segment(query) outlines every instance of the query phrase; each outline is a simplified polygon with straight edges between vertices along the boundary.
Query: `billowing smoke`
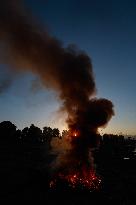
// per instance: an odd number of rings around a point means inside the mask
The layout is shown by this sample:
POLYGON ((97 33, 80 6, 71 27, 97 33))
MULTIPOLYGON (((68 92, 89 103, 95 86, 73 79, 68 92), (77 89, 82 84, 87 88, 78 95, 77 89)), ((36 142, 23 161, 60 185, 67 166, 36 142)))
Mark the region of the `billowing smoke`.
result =
POLYGON ((81 154, 84 159, 84 153, 86 156, 86 150, 89 146, 93 147, 96 143, 95 136, 99 127, 105 126, 114 114, 112 101, 104 99, 95 99, 96 89, 92 67, 91 58, 85 53, 72 46, 64 48, 60 41, 48 34, 46 30, 42 29, 40 25, 36 24, 34 20, 30 16, 26 14, 21 6, 16 4, 16 1, 8 0, 2 0, 0 4, 0 39, 3 46, 4 60, 14 67, 15 70, 23 71, 30 71, 39 76, 42 84, 48 88, 53 89, 57 92, 62 104, 60 109, 68 114, 66 121, 70 130, 80 132, 80 137, 71 141, 71 145, 75 148, 73 153, 81 154))

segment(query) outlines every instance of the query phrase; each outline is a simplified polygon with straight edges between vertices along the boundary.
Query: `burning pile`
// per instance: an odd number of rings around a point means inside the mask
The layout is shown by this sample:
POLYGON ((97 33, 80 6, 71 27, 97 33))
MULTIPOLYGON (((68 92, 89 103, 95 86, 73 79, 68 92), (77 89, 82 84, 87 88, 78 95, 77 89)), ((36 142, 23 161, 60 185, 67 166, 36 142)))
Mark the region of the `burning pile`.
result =
MULTIPOLYGON (((90 57, 84 52, 73 46, 69 46, 65 49, 60 41, 48 34, 48 32, 41 28, 41 26, 35 24, 35 22, 25 11, 24 7, 22 8, 21 0, 20 1, 12 0, 1 0, 0 5, 0 39, 3 49, 0 53, 2 62, 9 64, 13 72, 31 72, 38 76, 42 84, 49 89, 55 90, 61 102, 60 110, 68 115, 66 121, 70 132, 77 130, 74 136, 69 135, 69 141, 71 148, 67 154, 62 156, 65 160, 64 165, 62 162, 58 169, 58 173, 59 178, 67 180, 73 186, 79 185, 89 187, 94 186, 94 180, 96 177, 94 173, 93 158, 89 156, 90 150, 95 147, 96 147, 99 140, 97 135, 99 127, 105 126, 114 114, 112 102, 106 99, 96 99, 96 89, 92 66, 90 57), (86 171, 83 171, 85 166, 87 167, 86 171), (59 170, 64 170, 68 170, 64 172, 59 170)), ((4 84, 3 87, 1 86, 4 90, 4 84)), ((99 179, 98 181, 97 186, 99 183, 99 179)))
MULTIPOLYGON (((79 131, 70 131, 66 139, 68 144, 69 141, 71 148, 64 156, 61 152, 61 157, 65 159, 65 163, 61 161, 58 167, 57 172, 53 177, 50 183, 50 188, 54 190, 55 189, 60 185, 63 190, 63 185, 65 185, 68 189, 68 187, 73 190, 85 190, 94 191, 98 190, 101 186, 101 179, 95 172, 90 144, 89 147, 85 146, 81 151, 82 142, 80 141, 82 138, 79 131), (79 151, 82 153, 78 155, 79 151)), ((86 139, 84 136, 83 139, 85 138, 86 139)))
POLYGON ((65 175, 61 173, 59 173, 56 177, 55 179, 50 182, 50 188, 54 189, 55 188, 57 187, 57 182, 60 181, 61 181, 63 185, 63 183, 67 183, 68 186, 73 189, 77 189, 93 191, 95 190, 99 190, 101 184, 101 180, 100 177, 96 176, 95 172, 89 171, 91 172, 87 173, 85 171, 84 176, 80 171, 78 172, 65 175))

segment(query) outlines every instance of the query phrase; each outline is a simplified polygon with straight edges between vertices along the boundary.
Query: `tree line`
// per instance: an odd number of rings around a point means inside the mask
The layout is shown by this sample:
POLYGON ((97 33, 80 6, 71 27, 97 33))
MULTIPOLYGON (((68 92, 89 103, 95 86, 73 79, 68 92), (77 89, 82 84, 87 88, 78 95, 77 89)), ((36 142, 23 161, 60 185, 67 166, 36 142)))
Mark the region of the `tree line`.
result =
POLYGON ((30 127, 25 127, 25 128, 21 130, 17 129, 17 128, 14 124, 9 121, 4 121, 0 123, 0 141, 4 143, 10 142, 12 143, 19 142, 31 144, 31 143, 34 144, 46 143, 50 144, 51 140, 53 137, 57 137, 60 138, 61 136, 60 132, 58 128, 52 128, 47 126, 43 127, 43 130, 42 130, 38 127, 33 124, 32 123, 30 127))

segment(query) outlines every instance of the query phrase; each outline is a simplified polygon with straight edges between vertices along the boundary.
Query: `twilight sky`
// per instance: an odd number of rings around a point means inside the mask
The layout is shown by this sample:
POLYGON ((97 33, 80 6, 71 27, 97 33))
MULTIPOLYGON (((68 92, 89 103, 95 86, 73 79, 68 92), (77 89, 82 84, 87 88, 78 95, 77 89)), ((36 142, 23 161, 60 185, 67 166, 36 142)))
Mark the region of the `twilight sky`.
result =
MULTIPOLYGON (((136 134, 136 96, 135 92, 136 84, 136 14, 136 4, 135 0, 56 0, 47 0, 42 1, 34 0, 26 1, 28 6, 39 22, 48 28, 49 33, 61 40, 66 47, 69 44, 76 44, 81 49, 86 51, 92 60, 97 88, 97 96, 106 98, 112 100, 115 106, 115 115, 106 128, 101 132, 131 134, 136 134)), ((9 120, 16 124, 20 129, 33 123, 41 128, 45 125, 49 125, 53 127, 59 127, 60 130, 65 129, 64 119, 56 114, 59 104, 56 93, 50 90, 35 87, 38 77, 31 74, 32 73, 18 74, 11 73, 7 65, 0 65, 0 121, 9 120), (7 86, 10 82, 11 86, 1 93, 1 82, 7 78, 7 86)))

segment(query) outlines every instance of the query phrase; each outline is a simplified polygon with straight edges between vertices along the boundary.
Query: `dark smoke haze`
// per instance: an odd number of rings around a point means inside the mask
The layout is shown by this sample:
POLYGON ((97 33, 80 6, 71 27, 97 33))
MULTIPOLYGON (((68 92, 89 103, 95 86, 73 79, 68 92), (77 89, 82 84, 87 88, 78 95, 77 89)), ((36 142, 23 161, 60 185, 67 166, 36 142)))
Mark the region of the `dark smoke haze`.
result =
POLYGON ((33 19, 29 16, 21 6, 16 4, 16 1, 6 0, 2 0, 0 4, 0 40, 2 44, 4 44, 3 54, 1 60, 9 63, 14 70, 25 71, 30 71, 39 76, 42 84, 47 87, 56 91, 62 103, 61 110, 67 113, 67 117, 66 121, 70 130, 79 130, 81 136, 79 140, 71 142, 77 151, 78 153, 80 149, 82 153, 87 154, 83 150, 91 144, 93 147, 94 140, 90 136, 97 133, 98 128, 106 125, 114 114, 112 102, 106 99, 95 99, 96 89, 91 60, 89 56, 86 53, 72 47, 64 48, 60 41, 48 34, 46 30, 42 29, 40 25, 36 24, 33 19))

